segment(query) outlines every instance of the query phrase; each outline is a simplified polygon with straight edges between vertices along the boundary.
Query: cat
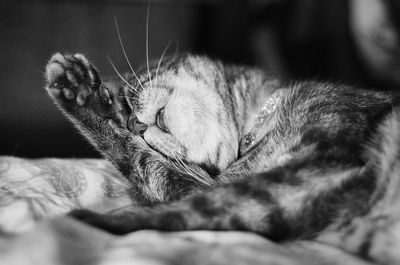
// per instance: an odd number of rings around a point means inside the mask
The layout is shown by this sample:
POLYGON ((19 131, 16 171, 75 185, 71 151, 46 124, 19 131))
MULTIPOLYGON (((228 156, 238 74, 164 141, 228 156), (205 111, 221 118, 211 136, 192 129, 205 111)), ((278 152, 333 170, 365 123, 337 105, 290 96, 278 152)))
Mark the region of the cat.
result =
POLYGON ((184 54, 149 65, 138 72, 122 76, 120 85, 111 85, 102 81, 99 72, 83 54, 56 54, 51 58, 46 67, 46 89, 57 105, 90 142, 127 177, 133 185, 132 194, 141 204, 116 215, 99 214, 85 210, 78 210, 70 214, 76 218, 115 234, 122 234, 141 229, 155 229, 169 231, 194 230, 237 230, 254 232, 275 240, 288 240, 298 238, 311 238, 332 231, 340 231, 329 239, 333 243, 356 217, 368 215, 373 207, 384 195, 385 185, 397 177, 395 165, 398 157, 396 146, 400 141, 400 122, 398 104, 400 92, 367 90, 350 86, 311 81, 288 83, 276 79, 255 68, 224 64, 206 57, 184 54))

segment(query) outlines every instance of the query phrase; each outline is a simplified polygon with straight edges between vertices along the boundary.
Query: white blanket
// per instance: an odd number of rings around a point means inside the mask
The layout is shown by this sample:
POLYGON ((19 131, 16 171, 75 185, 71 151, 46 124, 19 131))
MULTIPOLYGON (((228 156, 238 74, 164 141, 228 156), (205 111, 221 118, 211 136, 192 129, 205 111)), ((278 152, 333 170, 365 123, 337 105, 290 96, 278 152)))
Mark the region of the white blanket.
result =
POLYGON ((370 264, 360 259, 333 247, 311 241, 299 241, 277 244, 252 233, 197 231, 170 233, 146 230, 136 232, 123 236, 115 236, 88 226, 63 215, 72 209, 84 207, 101 212, 109 212, 136 202, 129 197, 130 184, 105 160, 85 159, 76 160, 68 159, 48 159, 32 160, 9 157, 0 157, 0 230, 3 234, 0 238, 0 265, 18 265, 33 264, 38 265, 77 264, 152 264, 219 264, 223 265, 238 264, 279 264, 283 265, 296 264, 370 264))

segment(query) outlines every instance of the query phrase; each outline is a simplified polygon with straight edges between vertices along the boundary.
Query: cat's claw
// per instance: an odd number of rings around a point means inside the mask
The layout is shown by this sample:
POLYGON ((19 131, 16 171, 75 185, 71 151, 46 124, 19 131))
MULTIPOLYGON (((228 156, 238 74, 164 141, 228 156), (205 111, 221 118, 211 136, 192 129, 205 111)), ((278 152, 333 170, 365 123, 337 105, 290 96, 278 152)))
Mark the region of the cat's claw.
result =
POLYGON ((109 90, 105 86, 101 85, 99 89, 99 95, 104 104, 111 105, 113 104, 113 101, 109 90))
POLYGON ((72 101, 76 102, 78 106, 83 106, 94 91, 97 91, 101 100, 106 104, 111 105, 112 101, 111 96, 107 88, 102 85, 98 72, 94 66, 81 54, 62 54, 58 53, 53 55, 46 67, 47 89, 50 95, 57 98, 71 103, 72 101))

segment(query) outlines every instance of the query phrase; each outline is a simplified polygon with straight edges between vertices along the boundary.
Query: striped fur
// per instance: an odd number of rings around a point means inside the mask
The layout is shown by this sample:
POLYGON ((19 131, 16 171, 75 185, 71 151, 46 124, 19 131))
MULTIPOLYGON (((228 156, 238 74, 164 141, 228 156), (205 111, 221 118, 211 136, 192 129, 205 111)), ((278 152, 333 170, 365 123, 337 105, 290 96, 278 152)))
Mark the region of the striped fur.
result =
POLYGON ((327 243, 336 245, 350 251, 367 259, 380 262, 382 264, 398 264, 400 257, 399 251, 400 247, 400 170, 400 108, 395 108, 385 119, 379 126, 375 135, 371 142, 367 145, 366 157, 368 161, 363 171, 372 171, 378 178, 373 192, 366 201, 368 210, 366 214, 355 218, 352 216, 346 216, 344 224, 339 227, 334 225, 327 229, 327 232, 321 235, 318 239, 327 243))
POLYGON ((391 238, 380 232, 380 226, 397 228, 397 208, 400 110, 392 108, 398 104, 399 93, 364 90, 348 86, 314 82, 302 82, 294 84, 285 84, 255 69, 228 65, 204 57, 182 55, 138 72, 138 76, 127 75, 120 85, 113 86, 101 82, 98 72, 83 55, 68 55, 55 54, 46 67, 47 90, 61 109, 87 137, 135 186, 132 196, 144 203, 143 207, 130 209, 118 215, 101 215, 83 210, 73 213, 75 217, 114 233, 125 233, 140 229, 181 230, 205 229, 216 230, 241 230, 252 231, 277 240, 320 236, 321 240, 341 245, 368 258, 377 259, 390 264, 390 258, 381 258, 383 251, 380 241, 389 240, 387 244, 396 246, 399 233, 394 233, 391 238), (277 107, 265 125, 261 128, 262 134, 256 145, 248 150, 240 150, 240 141, 251 129, 262 106, 270 94, 279 92, 281 96, 277 107), (130 125, 132 120, 147 125, 142 135, 135 134, 130 125), (163 125, 157 123, 157 115, 163 108, 163 125))

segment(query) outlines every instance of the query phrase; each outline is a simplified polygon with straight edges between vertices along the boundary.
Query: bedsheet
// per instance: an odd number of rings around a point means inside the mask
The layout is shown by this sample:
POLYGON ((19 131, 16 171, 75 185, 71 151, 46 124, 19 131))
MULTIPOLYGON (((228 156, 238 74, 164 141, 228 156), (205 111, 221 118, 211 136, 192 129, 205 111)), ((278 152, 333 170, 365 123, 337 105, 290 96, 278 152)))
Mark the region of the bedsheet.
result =
POLYGON ((279 264, 283 265, 300 264, 356 264, 365 265, 369 263, 332 246, 313 241, 296 241, 277 244, 256 234, 241 232, 216 232, 210 231, 164 232, 149 230, 138 231, 122 236, 116 236, 86 225, 64 215, 72 209, 84 207, 100 212, 107 212, 119 209, 135 202, 129 195, 130 184, 107 161, 99 159, 44 159, 32 160, 13 157, 0 157, 0 265, 50 264, 152 264, 227 264, 279 264))

